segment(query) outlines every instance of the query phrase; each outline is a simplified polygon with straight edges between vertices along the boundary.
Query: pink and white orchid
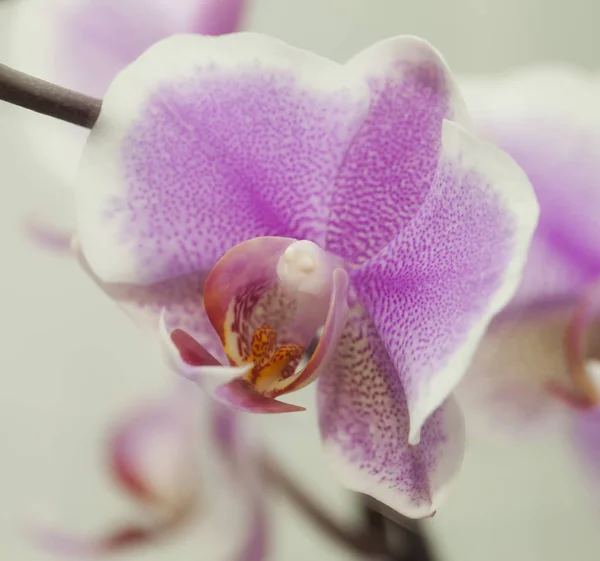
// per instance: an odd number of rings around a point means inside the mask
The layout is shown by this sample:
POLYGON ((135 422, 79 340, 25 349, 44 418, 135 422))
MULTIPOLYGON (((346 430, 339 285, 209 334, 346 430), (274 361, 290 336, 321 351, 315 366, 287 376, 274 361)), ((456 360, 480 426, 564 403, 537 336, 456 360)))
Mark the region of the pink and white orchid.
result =
POLYGON ((492 325, 460 392, 463 402, 477 425, 486 432, 525 433, 550 426, 574 432, 573 442, 580 447, 595 476, 600 476, 600 458, 598 444, 600 433, 598 364, 600 345, 598 317, 600 262, 597 240, 600 181, 597 176, 600 154, 600 113, 597 102, 600 91, 599 76, 569 68, 541 67, 525 69, 507 76, 474 78, 463 81, 468 103, 480 132, 511 154, 529 176, 540 202, 540 221, 520 288, 508 308, 492 325))
POLYGON ((318 407, 325 454, 342 481, 352 489, 368 493, 406 515, 419 518, 435 512, 463 459, 464 423, 452 396, 490 320, 514 294, 537 217, 537 205, 527 178, 507 154, 473 137, 462 101, 446 65, 434 49, 419 39, 403 36, 374 45, 341 65, 262 35, 242 33, 217 38, 183 35, 159 42, 118 75, 106 92, 100 116, 84 150, 77 187, 77 235, 80 259, 106 291, 159 333, 183 375, 213 386, 216 398, 238 409, 269 414, 301 409, 277 399, 318 379, 318 407), (309 360, 303 356, 317 332, 321 338, 309 360))
POLYGON ((42 527, 34 529, 34 539, 46 549, 63 557, 85 558, 111 554, 163 540, 186 528, 201 536, 202 559, 230 559, 234 561, 259 561, 265 558, 267 550, 266 519, 264 501, 259 491, 260 469, 259 452, 251 430, 243 429, 241 415, 208 400, 203 400, 183 381, 182 386, 168 396, 143 403, 128 413, 115 429, 108 443, 108 465, 114 479, 128 495, 144 508, 139 521, 122 525, 97 538, 83 538, 42 527))

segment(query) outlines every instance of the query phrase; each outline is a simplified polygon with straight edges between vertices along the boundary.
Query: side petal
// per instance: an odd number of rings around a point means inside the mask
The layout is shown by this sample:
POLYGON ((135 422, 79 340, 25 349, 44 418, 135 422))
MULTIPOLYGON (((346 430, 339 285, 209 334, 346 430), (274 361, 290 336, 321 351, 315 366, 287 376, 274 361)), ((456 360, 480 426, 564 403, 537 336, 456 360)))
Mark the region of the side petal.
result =
POLYGON ((219 37, 175 36, 156 44, 117 77, 106 94, 99 120, 91 133, 81 162, 78 195, 78 228, 82 249, 94 272, 104 281, 149 284, 184 274, 208 271, 229 248, 252 237, 274 235, 311 239, 322 238, 326 216, 327 187, 332 183, 348 146, 367 110, 370 94, 363 80, 342 66, 289 46, 278 40, 256 34, 243 33, 219 37))
POLYGON ((505 154, 491 145, 478 141, 453 122, 444 121, 443 151, 428 199, 404 231, 376 256, 352 273, 351 281, 372 317, 394 364, 405 392, 411 419, 410 443, 418 442, 421 428, 427 419, 448 397, 463 376, 492 317, 509 301, 518 285, 537 218, 537 205, 530 185, 521 169, 505 154))
POLYGON ((478 349, 468 371, 456 389, 456 396, 465 415, 470 432, 485 437, 491 435, 510 438, 525 437, 554 425, 563 428, 572 411, 556 392, 556 388, 572 388, 565 355, 565 337, 567 324, 573 308, 569 304, 554 307, 530 310, 497 317, 492 323, 478 349))
POLYGON ((326 245, 327 249, 354 264, 362 262, 377 253, 405 227, 426 199, 436 172, 442 141, 442 123, 445 118, 467 124, 467 119, 462 100, 446 65, 438 52, 426 42, 413 37, 397 37, 377 44, 359 54, 347 63, 347 68, 363 77, 370 86, 372 100, 368 116, 349 149, 332 191, 326 245))
POLYGON ((515 304, 541 298, 559 298, 575 294, 600 275, 600 255, 597 244, 597 210, 600 206, 599 190, 600 118, 597 101, 600 91, 600 79, 596 73, 560 65, 529 66, 499 76, 463 77, 461 85, 478 132, 508 152, 525 171, 533 185, 540 205, 540 223, 536 231, 528 265, 515 304))
POLYGON ((392 362, 374 326, 364 311, 359 308, 354 308, 331 367, 320 377, 318 384, 318 401, 319 421, 325 455, 341 482, 353 490, 369 494, 404 515, 415 519, 432 515, 445 498, 450 483, 460 468, 464 450, 464 423, 459 410, 453 401, 449 400, 433 413, 423 427, 419 444, 409 445, 409 415, 405 394, 392 362))

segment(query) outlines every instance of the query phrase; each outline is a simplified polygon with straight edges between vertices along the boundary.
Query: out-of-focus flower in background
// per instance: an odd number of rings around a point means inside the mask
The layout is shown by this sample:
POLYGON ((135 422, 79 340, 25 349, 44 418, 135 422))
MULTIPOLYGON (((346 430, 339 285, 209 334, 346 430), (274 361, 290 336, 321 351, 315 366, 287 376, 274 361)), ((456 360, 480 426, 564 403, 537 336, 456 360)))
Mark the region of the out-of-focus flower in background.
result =
MULTIPOLYGON (((10 44, 8 62, 17 69, 77 91, 101 98, 115 75, 154 43, 173 34, 192 33, 215 35, 236 31, 240 25, 248 2, 243 0, 20 0, 10 8, 10 44)), ((40 200, 35 210, 25 221, 26 233, 47 250, 67 251, 73 224, 71 193, 78 159, 88 132, 60 122, 20 111, 15 117, 17 138, 23 142, 23 149, 34 155, 36 160, 47 168, 48 180, 40 189, 40 200)))
POLYGON ((161 41, 119 74, 105 95, 102 110, 84 151, 77 183, 77 234, 81 261, 103 288, 155 331, 162 318, 164 344, 176 346, 185 375, 221 380, 214 395, 238 408, 269 412, 296 409, 274 398, 306 384, 319 374, 318 405, 325 453, 340 479, 351 489, 366 492, 410 517, 426 516, 436 511, 461 463, 465 436, 462 417, 451 397, 491 317, 513 296, 537 217, 537 205, 525 175, 504 152, 471 136, 462 100, 442 59, 427 43, 413 38, 396 38, 374 45, 342 66, 260 34, 238 34, 215 38, 185 35, 161 41), (311 361, 298 372, 300 357, 319 327, 325 328, 311 361))
POLYGON ((597 75, 564 67, 526 68, 506 76, 465 79, 462 84, 470 111, 475 118, 478 131, 508 152, 524 169, 532 183, 540 204, 540 219, 520 288, 509 307, 493 323, 459 392, 474 431, 527 434, 542 429, 567 430, 569 437, 581 450, 588 466, 600 483, 600 419, 599 415, 600 391, 599 369, 600 333, 597 311, 600 274, 600 247, 598 243, 600 199, 600 79, 597 75))
POLYGON ((266 556, 268 542, 264 492, 261 488, 261 469, 260 451, 248 420, 241 420, 243 416, 208 399, 202 399, 202 393, 188 381, 182 381, 180 386, 170 395, 140 404, 128 412, 126 416, 116 427, 107 445, 110 470, 114 479, 131 498, 137 500, 142 508, 137 521, 123 524, 98 537, 82 537, 37 525, 32 528, 33 539, 47 550, 63 557, 85 558, 109 554, 134 547, 146 546, 158 540, 171 539, 179 532, 187 530, 204 537, 202 559, 229 559, 233 561, 259 561, 266 556))

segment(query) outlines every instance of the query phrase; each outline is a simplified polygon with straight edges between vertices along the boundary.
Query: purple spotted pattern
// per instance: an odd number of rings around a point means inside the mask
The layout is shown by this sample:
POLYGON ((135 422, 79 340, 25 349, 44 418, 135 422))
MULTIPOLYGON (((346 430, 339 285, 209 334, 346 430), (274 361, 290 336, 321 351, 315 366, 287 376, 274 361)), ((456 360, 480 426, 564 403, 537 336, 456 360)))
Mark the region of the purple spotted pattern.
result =
POLYGON ((57 77, 62 85, 96 96, 101 97, 113 79, 124 67, 132 62, 153 44, 176 33, 199 33, 209 35, 217 35, 234 32, 239 28, 245 0, 78 0, 68 2, 57 10, 54 5, 57 1, 51 0, 45 8, 52 10, 48 17, 55 21, 55 29, 60 31, 58 49, 55 59, 57 63, 57 77))
POLYGON ((122 241, 135 240, 141 267, 151 278, 143 279, 148 282, 200 270, 208 270, 231 247, 250 238, 272 235, 320 241, 326 217, 324 202, 339 168, 349 142, 356 132, 363 104, 348 92, 320 94, 302 87, 295 77, 282 71, 278 74, 251 69, 240 75, 238 70, 234 81, 218 67, 208 67, 192 80, 162 87, 149 101, 143 116, 127 138, 123 150, 124 166, 129 191, 123 199, 114 201, 113 209, 107 212, 107 219, 120 216, 119 221, 127 225, 122 241))
POLYGON ((441 380, 440 374, 455 351, 463 346, 472 329, 486 313, 491 299, 501 285, 514 252, 516 225, 489 187, 488 179, 473 170, 463 170, 459 161, 442 160, 428 198, 418 213, 400 234, 378 254, 351 273, 351 281, 374 321, 404 388, 412 416, 416 402, 428 402, 433 380, 445 390, 428 411, 420 412, 418 418, 424 418, 445 399, 458 380, 441 380))
POLYGON ((394 238, 408 222, 423 203, 429 191, 437 166, 441 146, 442 120, 453 118, 450 84, 446 69, 436 60, 418 65, 398 60, 383 77, 367 77, 372 96, 369 114, 349 149, 334 185, 330 204, 326 248, 352 264, 360 263, 372 256, 394 238))
MULTIPOLYGON (((448 403, 433 413, 422 429, 420 444, 408 446, 409 418, 406 399, 402 383, 373 323, 364 310, 357 306, 352 309, 351 318, 343 332, 332 366, 318 380, 318 405, 320 429, 325 447, 336 458, 342 457, 368 484, 368 489, 376 496, 387 497, 386 502, 390 502, 389 493, 394 496, 393 501, 397 508, 402 511, 401 505, 409 503, 413 515, 430 514, 434 494, 457 473, 461 463, 464 443, 462 419, 454 404, 448 403)), ((351 478, 349 485, 357 484, 351 478)))

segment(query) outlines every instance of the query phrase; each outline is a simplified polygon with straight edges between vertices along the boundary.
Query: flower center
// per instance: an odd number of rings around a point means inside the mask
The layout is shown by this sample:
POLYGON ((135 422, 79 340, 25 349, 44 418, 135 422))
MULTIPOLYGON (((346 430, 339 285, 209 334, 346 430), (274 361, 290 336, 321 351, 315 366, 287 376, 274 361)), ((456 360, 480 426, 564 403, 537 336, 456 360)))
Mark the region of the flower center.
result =
POLYGON ((274 329, 267 324, 264 324, 253 332, 251 351, 248 361, 254 363, 254 367, 245 377, 259 392, 268 395, 270 389, 279 381, 290 377, 295 371, 304 353, 304 346, 292 343, 277 344, 277 335, 274 329))
POLYGON ((328 294, 330 287, 332 274, 334 266, 331 257, 316 244, 307 240, 301 240, 293 243, 285 250, 278 262, 276 270, 281 283, 301 292, 317 295, 328 294))

